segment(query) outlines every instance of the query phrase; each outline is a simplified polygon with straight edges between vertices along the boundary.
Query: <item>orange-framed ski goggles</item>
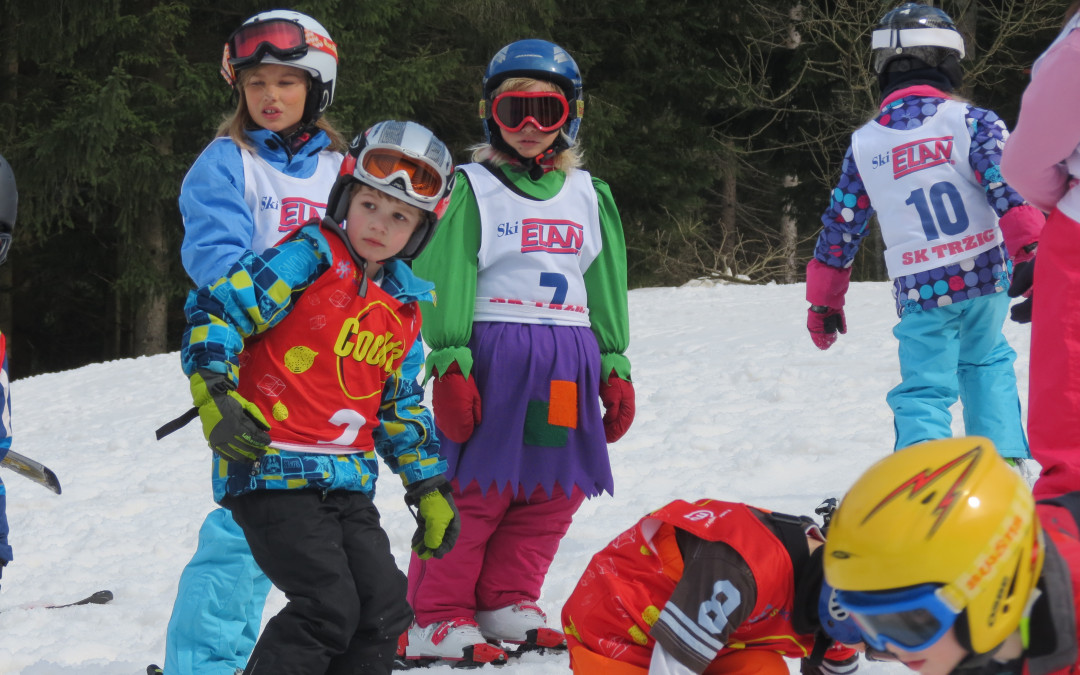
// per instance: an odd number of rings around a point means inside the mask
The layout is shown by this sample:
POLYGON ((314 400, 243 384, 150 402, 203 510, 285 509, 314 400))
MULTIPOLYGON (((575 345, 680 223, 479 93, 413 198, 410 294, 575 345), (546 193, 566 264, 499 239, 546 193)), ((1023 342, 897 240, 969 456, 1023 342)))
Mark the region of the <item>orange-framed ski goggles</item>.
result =
POLYGON ((445 187, 444 179, 436 167, 423 157, 416 157, 405 154, 396 149, 374 145, 363 148, 357 162, 371 178, 384 185, 390 185, 397 179, 403 179, 405 192, 423 202, 436 202, 443 194, 445 187))

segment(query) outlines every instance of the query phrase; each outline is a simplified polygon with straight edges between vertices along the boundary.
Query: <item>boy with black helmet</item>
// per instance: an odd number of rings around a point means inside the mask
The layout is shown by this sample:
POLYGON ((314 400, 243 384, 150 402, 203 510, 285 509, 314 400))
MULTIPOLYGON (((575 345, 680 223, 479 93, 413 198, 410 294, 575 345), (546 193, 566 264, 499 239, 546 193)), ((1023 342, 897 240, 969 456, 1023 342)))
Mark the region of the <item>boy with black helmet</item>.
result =
POLYGON ((448 148, 427 129, 413 122, 386 121, 375 125, 353 141, 328 201, 326 219, 306 225, 264 253, 246 251, 223 278, 189 293, 181 358, 206 439, 215 454, 214 495, 240 525, 258 565, 289 600, 288 606, 268 622, 249 659, 246 673, 390 673, 398 637, 411 621, 404 575, 398 570, 373 500, 380 458, 404 482, 406 503, 416 509, 417 529, 411 543, 419 559, 442 556, 452 547, 460 527, 429 411, 421 405, 424 392, 417 382, 424 359, 418 301, 432 299, 433 284, 413 276, 406 260, 422 251, 449 199, 454 168, 448 148))
POLYGON ((950 405, 961 399, 966 432, 992 437, 1002 455, 1018 463, 1031 456, 1021 423, 1013 351, 1001 331, 1009 306, 1010 269, 1032 256, 1044 218, 1002 179, 998 164, 1008 129, 995 113, 958 99, 953 92, 961 83, 960 61, 964 56, 964 42, 949 16, 937 8, 908 2, 886 13, 872 33, 873 64, 881 86, 882 103, 875 117, 855 132, 843 161, 842 174, 822 219, 823 227, 806 273, 807 327, 817 348, 828 349, 847 328, 843 307, 854 259, 875 211, 886 248, 885 259, 900 320, 892 331, 899 342, 900 383, 886 396, 894 415, 897 450, 921 441, 952 436, 950 405))
POLYGON ((446 218, 414 270, 437 283, 438 303, 425 309, 424 337, 432 349, 428 364, 436 422, 463 522, 463 544, 441 561, 410 560, 410 601, 418 618, 401 642, 401 666, 441 660, 473 665, 505 662, 507 655, 500 643, 562 650, 566 641, 537 604, 546 572, 582 500, 613 489, 607 446, 625 434, 635 414, 630 376, 625 244, 620 218, 607 184, 582 171, 578 132, 583 109, 581 75, 573 58, 558 44, 531 38, 506 45, 492 58, 485 72, 480 110, 485 142, 473 148, 473 163, 462 166, 446 218))
POLYGON ((1036 503, 1025 480, 999 456, 991 441, 980 436, 926 442, 895 452, 870 467, 847 492, 833 518, 825 548, 824 569, 826 581, 836 589, 836 603, 850 614, 869 646, 890 652, 922 675, 944 675, 955 672, 1070 674, 1080 669, 1078 609, 1080 605, 1080 491, 1036 503))
MULTIPOLYGON (((0 155, 0 266, 6 261, 10 248, 13 230, 16 221, 18 197, 15 177, 10 164, 0 155)), ((6 456, 11 447, 12 437, 10 426, 10 399, 6 337, 0 332, 0 460, 6 456)), ((13 559, 13 552, 8 539, 9 527, 6 515, 6 488, 0 478, 0 576, 5 566, 13 559)))

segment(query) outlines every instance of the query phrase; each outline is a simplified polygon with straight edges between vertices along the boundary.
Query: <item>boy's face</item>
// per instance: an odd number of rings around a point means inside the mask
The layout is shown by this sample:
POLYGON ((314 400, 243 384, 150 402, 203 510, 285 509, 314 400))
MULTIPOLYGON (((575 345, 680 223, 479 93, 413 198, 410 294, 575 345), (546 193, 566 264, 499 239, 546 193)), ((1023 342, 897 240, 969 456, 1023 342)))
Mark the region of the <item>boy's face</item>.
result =
MULTIPOLYGON (((543 153, 553 145, 560 131, 543 132, 530 122, 517 132, 508 131, 500 127, 499 131, 504 141, 520 155, 526 158, 533 158, 543 153)), ((534 81, 520 91, 532 92, 558 91, 557 87, 551 83, 542 81, 534 81)))
POLYGON ((381 266, 380 262, 397 255, 405 246, 423 218, 423 212, 418 208, 365 185, 361 185, 352 192, 347 213, 345 225, 346 234, 355 252, 369 262, 368 269, 369 276, 373 275, 381 266))

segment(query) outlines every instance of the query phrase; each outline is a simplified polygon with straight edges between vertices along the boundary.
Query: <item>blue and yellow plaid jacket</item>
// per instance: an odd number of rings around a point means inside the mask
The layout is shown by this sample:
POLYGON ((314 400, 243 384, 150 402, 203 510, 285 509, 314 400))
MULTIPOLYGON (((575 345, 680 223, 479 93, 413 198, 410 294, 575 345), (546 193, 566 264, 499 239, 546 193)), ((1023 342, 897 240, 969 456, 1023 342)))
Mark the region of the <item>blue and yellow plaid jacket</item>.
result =
MULTIPOLYGON (((337 275, 345 286, 348 278, 341 271, 355 264, 339 241, 332 245, 327 237, 337 237, 341 231, 333 226, 307 225, 286 241, 260 254, 245 252, 224 278, 190 293, 185 308, 188 324, 181 351, 182 368, 188 377, 201 368, 225 374, 236 384, 242 376, 240 357, 246 339, 272 329, 294 310, 304 291, 325 274, 337 275)), ((230 462, 214 456, 213 487, 215 501, 261 489, 290 489, 351 490, 373 495, 378 469, 378 456, 407 484, 442 474, 447 466, 438 453, 439 445, 430 411, 422 405, 424 391, 417 381, 424 364, 424 349, 418 337, 398 367, 387 376, 378 408, 378 424, 372 433, 375 452, 352 454, 320 454, 272 448, 256 465, 230 462)), ((402 304, 433 299, 433 285, 414 276, 406 264, 393 260, 386 263, 378 286, 402 304)), ((271 411, 263 410, 268 422, 275 424, 271 411)))

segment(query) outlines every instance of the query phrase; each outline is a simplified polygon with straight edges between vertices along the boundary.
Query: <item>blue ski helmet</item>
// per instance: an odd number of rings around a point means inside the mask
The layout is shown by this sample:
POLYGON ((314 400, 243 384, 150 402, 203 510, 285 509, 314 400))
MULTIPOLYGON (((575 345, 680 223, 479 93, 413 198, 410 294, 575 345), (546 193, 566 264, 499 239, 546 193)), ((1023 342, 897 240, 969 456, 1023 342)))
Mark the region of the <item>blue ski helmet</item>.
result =
POLYGON ((497 127, 492 117, 492 105, 493 93, 506 79, 520 77, 552 82, 560 88, 567 100, 569 112, 563 131, 572 144, 576 139, 584 108, 582 80, 577 63, 566 50, 556 44, 540 39, 525 39, 508 44, 498 51, 489 63, 482 82, 483 97, 480 106, 486 143, 491 143, 493 133, 498 134, 497 127))
POLYGON ((818 615, 821 626, 828 636, 838 642, 846 644, 855 644, 866 641, 851 615, 836 600, 836 590, 822 578, 818 607, 818 615))
POLYGON ((0 155, 0 265, 5 262, 11 245, 12 233, 16 221, 18 197, 15 178, 14 174, 8 162, 0 155))

